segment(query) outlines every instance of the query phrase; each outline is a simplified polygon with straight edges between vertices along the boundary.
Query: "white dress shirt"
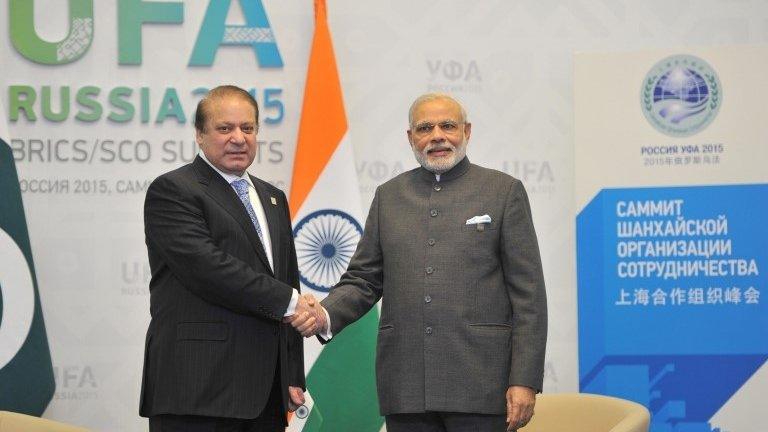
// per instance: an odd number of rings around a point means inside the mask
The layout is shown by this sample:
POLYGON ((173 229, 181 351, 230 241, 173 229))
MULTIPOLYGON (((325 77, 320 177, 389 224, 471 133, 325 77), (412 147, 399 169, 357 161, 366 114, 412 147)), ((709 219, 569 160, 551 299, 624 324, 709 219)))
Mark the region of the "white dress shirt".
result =
MULTIPOLYGON (((234 189, 231 183, 242 178, 249 184, 248 191, 249 200, 261 229, 263 245, 271 269, 274 270, 274 267, 269 229, 264 208, 248 173, 246 172, 239 176, 222 172, 207 159, 204 153, 200 150, 199 156, 220 175, 234 189)), ((290 302, 284 316, 289 316, 294 315, 299 296, 298 291, 294 288, 290 302)))

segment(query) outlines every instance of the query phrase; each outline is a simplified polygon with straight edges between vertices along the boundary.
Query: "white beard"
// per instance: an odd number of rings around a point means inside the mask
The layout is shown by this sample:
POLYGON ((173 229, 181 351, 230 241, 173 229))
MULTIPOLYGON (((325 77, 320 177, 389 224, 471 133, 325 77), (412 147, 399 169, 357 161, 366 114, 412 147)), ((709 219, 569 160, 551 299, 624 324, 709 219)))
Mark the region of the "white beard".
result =
POLYGON ((447 142, 427 145, 420 153, 413 145, 412 150, 418 163, 427 170, 436 174, 441 174, 448 171, 458 164, 466 156, 466 149, 467 141, 465 137, 457 147, 447 142), (428 152, 437 148, 443 148, 451 150, 449 155, 442 157, 434 157, 430 158, 428 152))

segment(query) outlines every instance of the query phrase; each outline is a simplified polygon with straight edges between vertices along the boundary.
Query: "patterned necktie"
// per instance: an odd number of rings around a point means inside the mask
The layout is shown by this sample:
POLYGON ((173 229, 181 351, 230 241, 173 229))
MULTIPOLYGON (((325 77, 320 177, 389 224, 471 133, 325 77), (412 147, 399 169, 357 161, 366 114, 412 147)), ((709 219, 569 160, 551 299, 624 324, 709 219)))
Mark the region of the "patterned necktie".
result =
POLYGON ((265 244, 261 228, 249 198, 248 187, 249 187, 248 182, 244 179, 239 179, 232 182, 231 184, 237 192, 238 196, 245 207, 248 214, 254 226, 262 246, 262 251, 265 244))

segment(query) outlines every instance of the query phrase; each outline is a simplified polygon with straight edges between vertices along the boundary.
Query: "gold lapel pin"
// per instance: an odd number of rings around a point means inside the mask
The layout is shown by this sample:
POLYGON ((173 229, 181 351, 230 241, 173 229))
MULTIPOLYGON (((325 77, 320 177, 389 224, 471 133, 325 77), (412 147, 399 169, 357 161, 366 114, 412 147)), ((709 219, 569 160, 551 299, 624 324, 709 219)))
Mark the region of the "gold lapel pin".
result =
POLYGON ((275 197, 270 197, 271 204, 276 206, 277 205, 277 201, 275 197))

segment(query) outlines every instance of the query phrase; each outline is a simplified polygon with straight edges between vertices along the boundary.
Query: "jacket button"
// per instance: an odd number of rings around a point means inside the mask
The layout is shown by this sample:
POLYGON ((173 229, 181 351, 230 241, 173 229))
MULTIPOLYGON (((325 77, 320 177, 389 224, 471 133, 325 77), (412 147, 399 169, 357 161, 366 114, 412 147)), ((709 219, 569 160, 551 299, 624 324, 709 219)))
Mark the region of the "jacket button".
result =
POLYGON ((436 242, 434 238, 430 238, 427 243, 429 244, 427 245, 434 246, 436 242))
POLYGON ((436 191, 440 191, 442 189, 441 185, 438 184, 434 186, 434 190, 436 191))
POLYGON ((429 303, 433 300, 432 299, 430 295, 426 295, 424 298, 425 303, 429 303))
POLYGON ((438 214, 438 210, 436 209, 431 209, 430 212, 430 216, 432 217, 436 217, 438 214))
POLYGON ((425 270, 427 274, 431 274, 434 273, 434 268, 430 266, 428 268, 427 266, 425 270))
POLYGON ((425 328, 425 333, 428 334, 432 334, 433 329, 431 329, 433 328, 428 326, 428 327, 425 328))

